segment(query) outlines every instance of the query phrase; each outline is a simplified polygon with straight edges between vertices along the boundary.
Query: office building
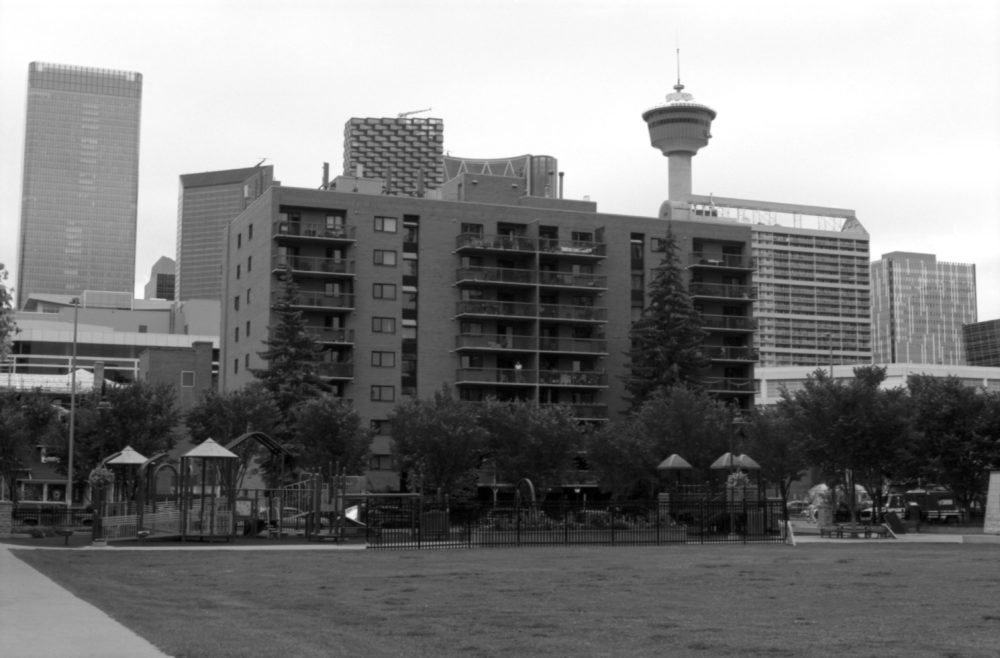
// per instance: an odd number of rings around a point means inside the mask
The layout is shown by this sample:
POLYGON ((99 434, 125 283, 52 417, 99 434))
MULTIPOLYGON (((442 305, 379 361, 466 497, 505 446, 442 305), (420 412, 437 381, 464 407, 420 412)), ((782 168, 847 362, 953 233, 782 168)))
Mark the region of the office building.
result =
POLYGON ((962 325, 977 322, 975 265, 969 264, 939 262, 934 254, 891 252, 871 264, 873 353, 874 361, 880 363, 966 364, 962 325))
POLYGON ((365 179, 381 179, 385 195, 423 197, 427 191, 439 189, 443 182, 443 120, 436 118, 411 117, 409 112, 394 118, 351 118, 344 126, 344 175, 365 179))
POLYGON ((220 300, 221 296, 223 233, 227 224, 273 183, 273 167, 269 165, 237 169, 181 175, 176 236, 176 267, 175 271, 176 295, 177 300, 206 299, 220 300))
POLYGON ((967 324, 962 327, 966 359, 968 365, 975 366, 1000 367, 1000 319, 986 321, 967 324))
POLYGON ((149 279, 144 288, 144 299, 159 299, 171 301, 175 298, 175 260, 162 255, 151 268, 149 279))
POLYGON ((142 76, 138 73, 34 62, 29 66, 18 268, 16 294, 19 308, 31 293, 75 294, 84 289, 134 293, 140 115, 142 76))

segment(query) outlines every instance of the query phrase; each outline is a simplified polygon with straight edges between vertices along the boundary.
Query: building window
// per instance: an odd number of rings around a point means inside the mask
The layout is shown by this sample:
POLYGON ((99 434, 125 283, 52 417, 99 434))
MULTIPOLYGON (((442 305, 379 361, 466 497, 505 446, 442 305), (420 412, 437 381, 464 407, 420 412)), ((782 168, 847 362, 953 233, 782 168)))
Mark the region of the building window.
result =
POLYGON ((181 371, 181 388, 190 388, 194 386, 195 382, 195 371, 181 371))
POLYGON ((234 328, 234 342, 239 342, 240 329, 238 326, 234 328))
POLYGON ((253 225, 252 223, 248 225, 248 240, 252 240, 253 236, 253 225))
POLYGON ((374 265, 395 267, 397 263, 397 252, 394 250, 374 250, 374 265))
POLYGON ((237 357, 233 362, 233 372, 234 374, 238 374, 239 370, 239 360, 237 357))
POLYGON ((391 432, 389 421, 384 419, 376 420, 374 419, 370 421, 370 429, 377 435, 389 435, 391 432))
POLYGON ((245 332, 245 336, 249 337, 251 329, 251 325, 250 320, 246 322, 245 332))
POLYGON ((251 290, 252 289, 248 288, 246 294, 246 302, 249 306, 251 299, 251 290))
POLYGON ((237 239, 237 247, 241 249, 242 243, 242 234, 238 232, 237 239))
POLYGON ((396 300, 396 284, 374 283, 373 286, 373 299, 396 300))
POLYGON ((372 317, 372 333, 385 333, 394 334, 396 331, 395 318, 387 317, 372 317))
POLYGON ((483 224, 465 223, 461 223, 461 233, 482 236, 483 234, 483 224))
POLYGON ((244 358, 244 365, 246 369, 249 369, 249 354, 246 354, 244 358))
POLYGON ((381 216, 374 216, 374 231, 379 232, 396 233, 398 224, 397 218, 381 216))
POLYGON ((252 256, 248 256, 247 259, 247 271, 249 274, 252 270, 252 256))
POLYGON ((657 238, 653 237, 655 238, 651 238, 651 252, 666 252, 666 239, 662 238, 657 238))
POLYGON ((373 351, 371 354, 371 365, 374 367, 395 367, 395 352, 391 351, 373 351))
POLYGON ((241 265, 237 263, 236 272, 236 278, 238 281, 241 277, 241 265))
POLYGON ((238 311, 240 308, 240 297, 241 296, 237 295, 234 298, 234 310, 238 311))
POLYGON ((395 399, 395 386, 379 385, 371 385, 371 400, 374 401, 393 402, 395 399))
POLYGON ((147 333, 148 331, 148 326, 141 323, 138 327, 138 333, 147 333))

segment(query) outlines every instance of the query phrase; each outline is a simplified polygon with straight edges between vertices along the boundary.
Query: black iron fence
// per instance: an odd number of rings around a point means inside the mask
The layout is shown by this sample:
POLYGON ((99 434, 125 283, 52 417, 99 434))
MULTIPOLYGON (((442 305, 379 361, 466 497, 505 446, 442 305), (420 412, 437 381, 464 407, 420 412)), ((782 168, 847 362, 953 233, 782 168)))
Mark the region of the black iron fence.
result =
POLYGON ((580 503, 569 501, 509 505, 447 504, 423 500, 391 498, 368 502, 364 517, 368 545, 374 549, 535 546, 544 545, 650 545, 704 543, 780 543, 786 540, 781 501, 689 499, 638 502, 580 503))
POLYGON ((69 509, 63 506, 41 506, 20 504, 12 510, 12 533, 27 533, 33 529, 40 530, 63 528, 72 528, 78 530, 89 530, 93 524, 94 514, 90 511, 79 509, 69 509))

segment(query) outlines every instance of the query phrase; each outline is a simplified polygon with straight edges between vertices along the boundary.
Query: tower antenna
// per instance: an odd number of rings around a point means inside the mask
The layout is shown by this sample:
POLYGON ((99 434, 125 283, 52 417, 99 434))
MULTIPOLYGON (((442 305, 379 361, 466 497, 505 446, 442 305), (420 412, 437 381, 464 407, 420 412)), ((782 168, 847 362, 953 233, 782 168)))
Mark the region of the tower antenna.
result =
POLYGON ((680 91, 684 88, 681 82, 680 67, 680 50, 678 45, 676 48, 676 57, 677 79, 677 83, 674 88, 675 90, 680 91))

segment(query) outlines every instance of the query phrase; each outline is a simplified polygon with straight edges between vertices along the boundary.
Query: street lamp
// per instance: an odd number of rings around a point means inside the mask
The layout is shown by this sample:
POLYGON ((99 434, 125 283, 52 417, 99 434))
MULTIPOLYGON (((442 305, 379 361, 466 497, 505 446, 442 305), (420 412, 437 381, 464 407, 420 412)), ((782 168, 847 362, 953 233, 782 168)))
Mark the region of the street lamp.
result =
POLYGON ((72 508, 73 498, 74 445, 75 431, 76 385, 76 370, 78 327, 78 313, 80 300, 75 296, 71 301, 74 307, 73 324, 73 334, 71 358, 70 362, 71 380, 68 449, 66 502, 68 510, 72 508))

